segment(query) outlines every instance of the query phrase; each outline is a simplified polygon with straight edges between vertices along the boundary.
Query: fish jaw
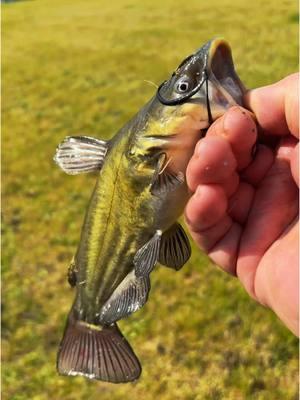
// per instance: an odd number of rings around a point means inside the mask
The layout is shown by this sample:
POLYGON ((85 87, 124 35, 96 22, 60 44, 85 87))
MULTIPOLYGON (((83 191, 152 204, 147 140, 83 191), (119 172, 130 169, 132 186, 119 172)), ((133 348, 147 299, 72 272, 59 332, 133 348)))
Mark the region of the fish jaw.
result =
POLYGON ((215 120, 225 113, 227 109, 235 105, 243 105, 243 97, 246 91, 246 89, 235 70, 230 46, 227 41, 218 38, 211 41, 208 53, 207 60, 208 88, 208 93, 209 103, 213 120, 215 120))
POLYGON ((242 99, 246 89, 236 73, 229 44, 223 39, 217 38, 208 42, 193 54, 186 58, 172 75, 170 79, 162 83, 157 90, 157 99, 166 106, 178 106, 192 103, 197 104, 205 111, 206 129, 215 120, 225 113, 228 108, 237 104, 242 105, 242 99))

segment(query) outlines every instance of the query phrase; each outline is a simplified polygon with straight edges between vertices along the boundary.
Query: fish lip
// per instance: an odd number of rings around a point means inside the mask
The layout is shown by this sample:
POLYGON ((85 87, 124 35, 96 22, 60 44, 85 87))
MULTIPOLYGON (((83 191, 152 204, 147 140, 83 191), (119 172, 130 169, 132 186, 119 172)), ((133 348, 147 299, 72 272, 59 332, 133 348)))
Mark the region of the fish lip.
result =
POLYGON ((246 89, 236 72, 232 56, 231 47, 227 41, 222 38, 215 38, 210 41, 199 50, 203 52, 204 46, 206 49, 206 63, 205 67, 208 80, 214 79, 216 81, 229 93, 237 104, 242 105, 242 100, 245 93, 246 89), (226 78, 228 82, 228 78, 231 78, 232 85, 226 84, 226 78))

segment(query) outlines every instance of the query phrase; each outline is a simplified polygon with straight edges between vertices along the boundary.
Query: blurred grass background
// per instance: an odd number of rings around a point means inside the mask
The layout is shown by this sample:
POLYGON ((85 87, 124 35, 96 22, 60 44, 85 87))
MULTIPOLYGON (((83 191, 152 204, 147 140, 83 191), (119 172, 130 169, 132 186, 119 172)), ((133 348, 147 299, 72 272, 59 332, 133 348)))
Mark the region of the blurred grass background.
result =
POLYGON ((3 52, 2 67, 3 77, 2 128, 3 194, 3 291, 2 359, 3 399, 25 400, 66 399, 132 399, 187 399, 297 399, 298 362, 297 341, 272 313, 252 301, 244 292, 238 282, 220 271, 195 249, 191 261, 178 273, 160 267, 153 275, 150 302, 140 311, 119 324, 143 363, 143 373, 138 383, 114 385, 77 378, 58 377, 55 370, 56 352, 74 293, 66 282, 67 266, 76 248, 86 206, 95 182, 95 175, 65 176, 52 161, 56 146, 66 135, 83 133, 109 139, 154 93, 155 89, 143 80, 149 80, 158 84, 170 74, 181 60, 210 38, 221 35, 231 43, 238 72, 248 88, 268 84, 296 71, 298 66, 297 3, 289 0, 255 0, 251 2, 222 0, 199 1, 146 0, 142 2, 131 0, 104 1, 100 0, 43 0, 11 3, 3 6, 3 52))

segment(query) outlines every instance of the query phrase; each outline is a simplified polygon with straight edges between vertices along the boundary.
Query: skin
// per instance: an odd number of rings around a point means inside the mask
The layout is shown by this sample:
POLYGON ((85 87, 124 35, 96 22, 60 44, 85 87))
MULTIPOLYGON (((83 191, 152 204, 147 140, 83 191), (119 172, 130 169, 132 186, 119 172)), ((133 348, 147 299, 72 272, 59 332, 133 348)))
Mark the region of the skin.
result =
POLYGON ((250 296, 265 306, 271 308, 294 334, 298 334, 299 255, 298 250, 298 202, 299 172, 298 168, 299 102, 298 96, 299 74, 294 74, 272 85, 252 90, 246 93, 244 103, 248 110, 237 106, 231 108, 209 128, 206 136, 198 142, 187 169, 187 182, 192 195, 185 209, 186 219, 192 236, 200 248, 206 252, 213 261, 230 274, 237 276, 250 296))

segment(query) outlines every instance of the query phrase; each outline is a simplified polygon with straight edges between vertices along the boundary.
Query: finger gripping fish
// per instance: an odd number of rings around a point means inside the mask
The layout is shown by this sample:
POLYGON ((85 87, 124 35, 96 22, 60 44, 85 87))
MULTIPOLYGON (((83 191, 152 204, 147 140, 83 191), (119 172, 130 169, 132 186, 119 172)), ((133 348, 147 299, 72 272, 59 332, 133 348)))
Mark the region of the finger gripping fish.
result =
POLYGON ((183 61, 169 79, 161 84, 153 98, 111 140, 106 141, 84 136, 68 137, 58 146, 54 160, 67 174, 77 174, 98 170, 98 178, 86 214, 77 251, 68 271, 68 282, 76 288, 76 297, 70 312, 58 353, 57 366, 58 372, 63 375, 78 375, 115 383, 133 381, 140 376, 141 366, 131 347, 117 327, 117 321, 130 315, 141 308, 147 301, 150 289, 150 275, 157 263, 178 270, 187 262, 191 253, 189 241, 181 225, 176 222, 183 211, 189 197, 185 176, 187 164, 193 153, 195 145, 212 122, 223 114, 232 105, 241 104, 244 88, 234 69, 229 45, 223 39, 216 39, 209 42, 183 61))

